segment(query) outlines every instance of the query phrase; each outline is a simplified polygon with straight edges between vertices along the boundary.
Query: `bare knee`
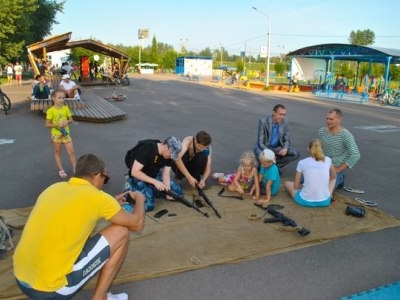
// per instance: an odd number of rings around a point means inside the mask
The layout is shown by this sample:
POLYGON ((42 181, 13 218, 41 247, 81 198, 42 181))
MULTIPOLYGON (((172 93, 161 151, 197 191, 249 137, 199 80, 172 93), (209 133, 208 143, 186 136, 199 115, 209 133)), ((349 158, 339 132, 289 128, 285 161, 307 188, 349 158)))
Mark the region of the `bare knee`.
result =
POLYGON ((112 252, 116 249, 129 243, 129 237, 130 237, 128 228, 123 226, 115 225, 110 225, 104 229, 100 232, 107 240, 110 246, 112 252))
POLYGON ((286 190, 291 196, 292 197, 294 197, 294 183, 291 181, 286 181, 284 184, 284 186, 286 190))

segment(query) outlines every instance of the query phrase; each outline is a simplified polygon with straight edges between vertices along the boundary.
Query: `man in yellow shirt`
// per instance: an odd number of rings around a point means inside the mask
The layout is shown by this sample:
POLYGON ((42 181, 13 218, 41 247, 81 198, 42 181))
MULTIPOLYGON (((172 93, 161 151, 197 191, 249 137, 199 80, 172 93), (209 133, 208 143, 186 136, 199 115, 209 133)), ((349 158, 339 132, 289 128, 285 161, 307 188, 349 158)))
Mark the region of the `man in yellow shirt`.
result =
POLYGON ((129 244, 129 231, 139 231, 143 228, 145 215, 144 208, 144 196, 139 192, 129 192, 129 196, 136 201, 134 210, 131 214, 121 208, 121 204, 125 202, 126 193, 114 197, 102 191, 103 187, 109 180, 105 163, 93 154, 86 154, 79 158, 76 167, 75 176, 67 182, 59 182, 52 185, 41 193, 28 219, 14 255, 14 273, 19 287, 29 297, 35 299, 69 299, 75 294, 99 271, 99 275, 92 299, 108 299, 127 300, 129 296, 125 293, 114 295, 108 291, 124 260, 129 244), (98 233, 91 235, 99 219, 105 219, 112 223, 98 233))

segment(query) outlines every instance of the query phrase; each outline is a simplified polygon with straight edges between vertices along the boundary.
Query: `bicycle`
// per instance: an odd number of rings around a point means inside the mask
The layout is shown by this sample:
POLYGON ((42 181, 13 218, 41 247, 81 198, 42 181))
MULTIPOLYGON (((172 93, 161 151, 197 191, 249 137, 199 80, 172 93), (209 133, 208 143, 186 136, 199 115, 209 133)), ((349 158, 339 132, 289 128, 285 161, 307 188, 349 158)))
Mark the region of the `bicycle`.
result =
POLYGON ((383 105, 387 105, 388 104, 394 106, 395 106, 398 104, 399 92, 396 92, 392 89, 387 89, 384 93, 378 94, 376 96, 377 101, 381 104, 383 105))
POLYGON ((0 110, 3 110, 7 116, 8 112, 9 109, 10 111, 11 106, 11 102, 8 96, 2 91, 1 86, 0 87, 0 110))

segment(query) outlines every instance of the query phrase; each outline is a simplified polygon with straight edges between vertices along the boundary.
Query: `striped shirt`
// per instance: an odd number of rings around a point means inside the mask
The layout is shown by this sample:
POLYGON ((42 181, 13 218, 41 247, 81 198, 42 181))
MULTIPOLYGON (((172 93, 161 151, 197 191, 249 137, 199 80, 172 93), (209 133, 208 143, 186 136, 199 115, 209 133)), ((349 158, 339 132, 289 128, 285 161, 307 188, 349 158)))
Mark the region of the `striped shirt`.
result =
POLYGON ((322 143, 322 147, 325 155, 332 159, 332 163, 336 168, 344 163, 350 168, 351 168, 357 163, 360 158, 360 153, 357 145, 353 136, 347 129, 343 128, 340 132, 333 134, 329 134, 328 129, 325 127, 319 129, 318 136, 322 143))

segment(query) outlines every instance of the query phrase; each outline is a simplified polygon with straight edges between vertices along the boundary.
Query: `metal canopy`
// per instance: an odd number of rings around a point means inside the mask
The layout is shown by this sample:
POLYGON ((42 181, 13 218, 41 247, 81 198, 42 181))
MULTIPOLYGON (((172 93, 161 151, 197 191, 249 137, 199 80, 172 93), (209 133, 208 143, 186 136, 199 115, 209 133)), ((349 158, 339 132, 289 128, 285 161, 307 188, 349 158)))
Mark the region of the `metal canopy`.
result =
POLYGON ((306 47, 288 53, 288 56, 310 58, 329 59, 340 60, 353 61, 377 63, 381 63, 385 64, 389 62, 391 64, 396 64, 400 63, 400 50, 394 49, 374 47, 370 47, 347 44, 321 44, 317 45, 306 47))

